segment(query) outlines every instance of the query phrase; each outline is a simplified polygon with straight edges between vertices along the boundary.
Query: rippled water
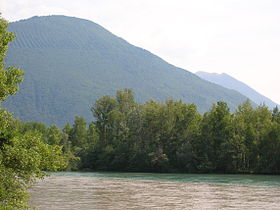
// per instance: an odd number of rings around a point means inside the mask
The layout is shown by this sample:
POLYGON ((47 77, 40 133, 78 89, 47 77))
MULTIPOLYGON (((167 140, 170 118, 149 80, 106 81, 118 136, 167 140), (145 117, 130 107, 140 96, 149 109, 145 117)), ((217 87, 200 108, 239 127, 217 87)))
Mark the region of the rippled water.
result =
POLYGON ((214 175, 180 174, 157 174, 135 173, 57 173, 41 181, 31 189, 31 204, 39 209, 48 209, 52 210, 61 209, 85 210, 92 209, 280 209, 280 176, 232 175, 214 175))

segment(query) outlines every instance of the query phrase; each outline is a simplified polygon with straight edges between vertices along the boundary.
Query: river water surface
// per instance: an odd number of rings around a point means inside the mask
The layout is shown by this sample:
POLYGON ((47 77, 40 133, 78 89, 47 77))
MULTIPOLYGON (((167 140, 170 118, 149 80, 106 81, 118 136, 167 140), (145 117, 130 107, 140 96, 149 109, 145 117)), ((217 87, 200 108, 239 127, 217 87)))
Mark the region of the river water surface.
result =
POLYGON ((56 173, 40 181, 32 187, 30 204, 33 206, 43 210, 53 210, 68 209, 73 210, 106 209, 211 209, 280 209, 280 176, 246 175, 220 175, 176 174, 125 173, 72 173, 56 173))

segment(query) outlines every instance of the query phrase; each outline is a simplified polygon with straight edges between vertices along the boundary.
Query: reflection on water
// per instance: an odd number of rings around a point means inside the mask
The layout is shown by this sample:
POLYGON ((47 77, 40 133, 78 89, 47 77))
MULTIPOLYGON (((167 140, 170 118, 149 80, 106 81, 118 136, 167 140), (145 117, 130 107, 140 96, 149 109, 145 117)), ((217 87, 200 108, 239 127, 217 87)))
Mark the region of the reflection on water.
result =
POLYGON ((144 174, 118 173, 60 173, 53 176, 49 177, 35 185, 31 191, 31 205, 43 209, 74 209, 84 210, 93 209, 265 209, 280 209, 280 180, 279 176, 262 176, 240 175, 200 175, 144 174))

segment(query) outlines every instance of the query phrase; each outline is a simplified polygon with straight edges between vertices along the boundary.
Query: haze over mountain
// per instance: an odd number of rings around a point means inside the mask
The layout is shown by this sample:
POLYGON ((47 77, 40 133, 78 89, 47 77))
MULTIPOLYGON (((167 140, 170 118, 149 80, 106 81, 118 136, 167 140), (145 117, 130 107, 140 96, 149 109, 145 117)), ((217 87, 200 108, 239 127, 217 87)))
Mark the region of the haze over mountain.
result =
POLYGON ((75 115, 80 115, 89 120, 93 119, 90 110, 91 105, 100 97, 104 95, 113 95, 118 88, 132 88, 135 93, 136 100, 142 102, 151 99, 163 102, 168 98, 179 99, 187 103, 193 103, 197 105, 200 112, 207 111, 213 103, 221 100, 226 101, 232 110, 247 98, 236 91, 227 89, 204 80, 186 70, 175 67, 148 51, 137 47, 114 35, 96 23, 78 18, 62 16, 45 16, 43 17, 36 17, 11 23, 8 31, 13 31, 17 36, 14 42, 10 44, 6 60, 6 64, 18 66, 26 72, 24 81, 18 94, 9 98, 4 105, 17 116, 21 119, 27 121, 39 121, 49 124, 54 123, 60 125, 73 121, 75 115))
POLYGON ((223 86, 223 87, 235 90, 246 96, 251 100, 257 104, 259 105, 264 103, 264 104, 270 108, 274 108, 275 106, 279 106, 278 104, 274 102, 270 99, 259 93, 244 83, 227 74, 223 73, 221 73, 223 74, 203 72, 202 71, 195 73, 201 78, 213 83, 223 86))

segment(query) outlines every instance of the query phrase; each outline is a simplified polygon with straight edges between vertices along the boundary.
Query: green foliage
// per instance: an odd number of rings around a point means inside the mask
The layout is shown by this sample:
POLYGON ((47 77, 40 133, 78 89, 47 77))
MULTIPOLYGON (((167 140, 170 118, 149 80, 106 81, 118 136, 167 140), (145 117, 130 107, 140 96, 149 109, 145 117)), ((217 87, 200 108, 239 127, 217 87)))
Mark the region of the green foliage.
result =
POLYGON ((280 165, 279 153, 280 149, 280 131, 277 108, 270 112, 265 106, 253 107, 250 101, 246 101, 238 107, 237 111, 233 114, 229 111, 229 108, 225 102, 218 102, 207 112, 203 115, 199 114, 194 104, 186 104, 181 101, 169 99, 164 103, 160 103, 150 100, 143 104, 136 103, 131 89, 122 89, 117 91, 115 97, 105 96, 98 99, 91 109, 95 118, 87 127, 85 119, 79 116, 75 118, 73 125, 68 124, 61 130, 53 125, 48 127, 40 123, 20 123, 16 125, 23 134, 31 132, 40 133, 45 142, 54 146, 62 147, 63 156, 67 164, 66 170, 105 170, 128 171, 157 172, 198 172, 227 173, 267 173, 280 174, 280 165))
POLYGON ((277 106, 273 109, 272 115, 273 121, 278 122, 276 123, 280 123, 280 112, 277 106))
POLYGON ((81 116, 90 122, 91 114, 89 108, 94 101, 105 95, 113 96, 116 90, 128 87, 133 89, 137 97, 135 101, 143 103, 148 100, 152 99, 158 102, 162 102, 171 97, 175 100, 182 100, 183 102, 196 104, 200 112, 206 112, 213 103, 222 100, 227 102, 232 111, 247 98, 236 92, 205 81, 189 72, 171 65, 160 58, 143 49, 134 46, 114 35, 95 23, 76 18, 61 16, 48 16, 46 17, 35 17, 25 20, 10 23, 9 30, 14 32, 17 36, 16 40, 10 45, 6 60, 9 65, 19 66, 26 71, 25 82, 21 86, 21 91, 16 95, 8 99, 4 105, 18 117, 22 120, 42 122, 49 125, 54 124, 61 128, 67 123, 71 123, 75 116, 81 116))
POLYGON ((47 132, 47 143, 51 145, 61 145, 61 141, 63 136, 63 134, 57 126, 53 125, 51 126, 50 126, 47 132))
POLYGON ((70 132, 69 135, 69 140, 71 141, 72 145, 72 146, 79 147, 86 147, 87 143, 87 133, 86 122, 84 118, 80 117, 76 117, 74 123, 73 127, 70 132))
POLYGON ((264 106, 253 108, 249 101, 245 101, 234 114, 230 113, 229 108, 225 102, 218 102, 207 112, 202 117, 193 104, 186 104, 181 101, 168 100, 164 103, 159 103, 151 100, 142 105, 135 102, 132 91, 128 89, 118 90, 115 97, 105 96, 97 100, 91 109, 95 118, 95 122, 91 122, 87 132, 90 140, 86 147, 82 146, 81 152, 76 154, 81 158, 80 169, 103 170, 161 172, 204 172, 227 173, 272 173, 279 174, 280 161, 279 157, 280 141, 279 123, 276 119, 277 109, 271 112, 264 106))
POLYGON ((26 204, 25 202, 27 198, 26 190, 29 185, 35 181, 35 178, 41 178, 46 174, 41 170, 55 171, 64 167, 65 167, 64 159, 61 154, 61 148, 58 146, 53 146, 46 144, 42 141, 41 134, 37 132, 30 131, 23 134, 20 134, 10 126, 5 129, 1 129, 1 137, 0 160, 1 182, 0 185, 0 205, 6 207, 10 206, 14 208, 23 208, 26 204))
MULTIPOLYGON (((27 208, 27 201, 28 195, 26 191, 30 184, 34 182, 36 178, 42 178, 45 174, 42 170, 48 170, 55 171, 64 167, 65 167, 64 159, 62 155, 61 147, 57 145, 51 145, 44 143, 41 132, 38 132, 31 124, 29 129, 25 129, 22 123, 12 118, 12 115, 6 111, 0 108, 0 205, 1 209, 23 209, 27 208)), ((18 85, 22 80, 23 72, 15 67, 8 67, 4 69, 5 65, 3 61, 9 43, 14 38, 13 34, 6 31, 8 24, 4 19, 0 18, 0 103, 10 95, 15 94, 18 89, 18 85)))
POLYGON ((11 114, 10 114, 4 110, 0 110, 0 181, 0 205, 4 208, 8 209, 21 208, 25 208, 28 195, 26 192, 27 188, 34 182, 36 178, 41 178, 46 174, 42 171, 55 171, 65 167, 64 157, 62 155, 62 151, 60 146, 56 145, 51 146, 51 145, 44 143, 41 133, 35 130, 30 130, 22 133, 22 124, 13 119, 11 114))
POLYGON ((229 155, 227 150, 224 149, 227 147, 228 142, 231 138, 231 120, 232 116, 226 103, 224 102, 218 102, 217 104, 213 105, 212 109, 204 115, 202 123, 201 132, 201 146, 203 145, 202 152, 205 156, 208 163, 211 167, 207 170, 213 171, 226 172, 229 161, 227 156, 229 155))
POLYGON ((12 41, 15 37, 13 33, 7 31, 8 26, 8 22, 3 19, 0 16, 0 103, 5 100, 7 96, 11 95, 16 93, 18 89, 18 85, 22 80, 23 72, 17 68, 13 67, 10 66, 5 69, 4 70, 5 65, 4 60, 8 47, 8 43, 12 41))

